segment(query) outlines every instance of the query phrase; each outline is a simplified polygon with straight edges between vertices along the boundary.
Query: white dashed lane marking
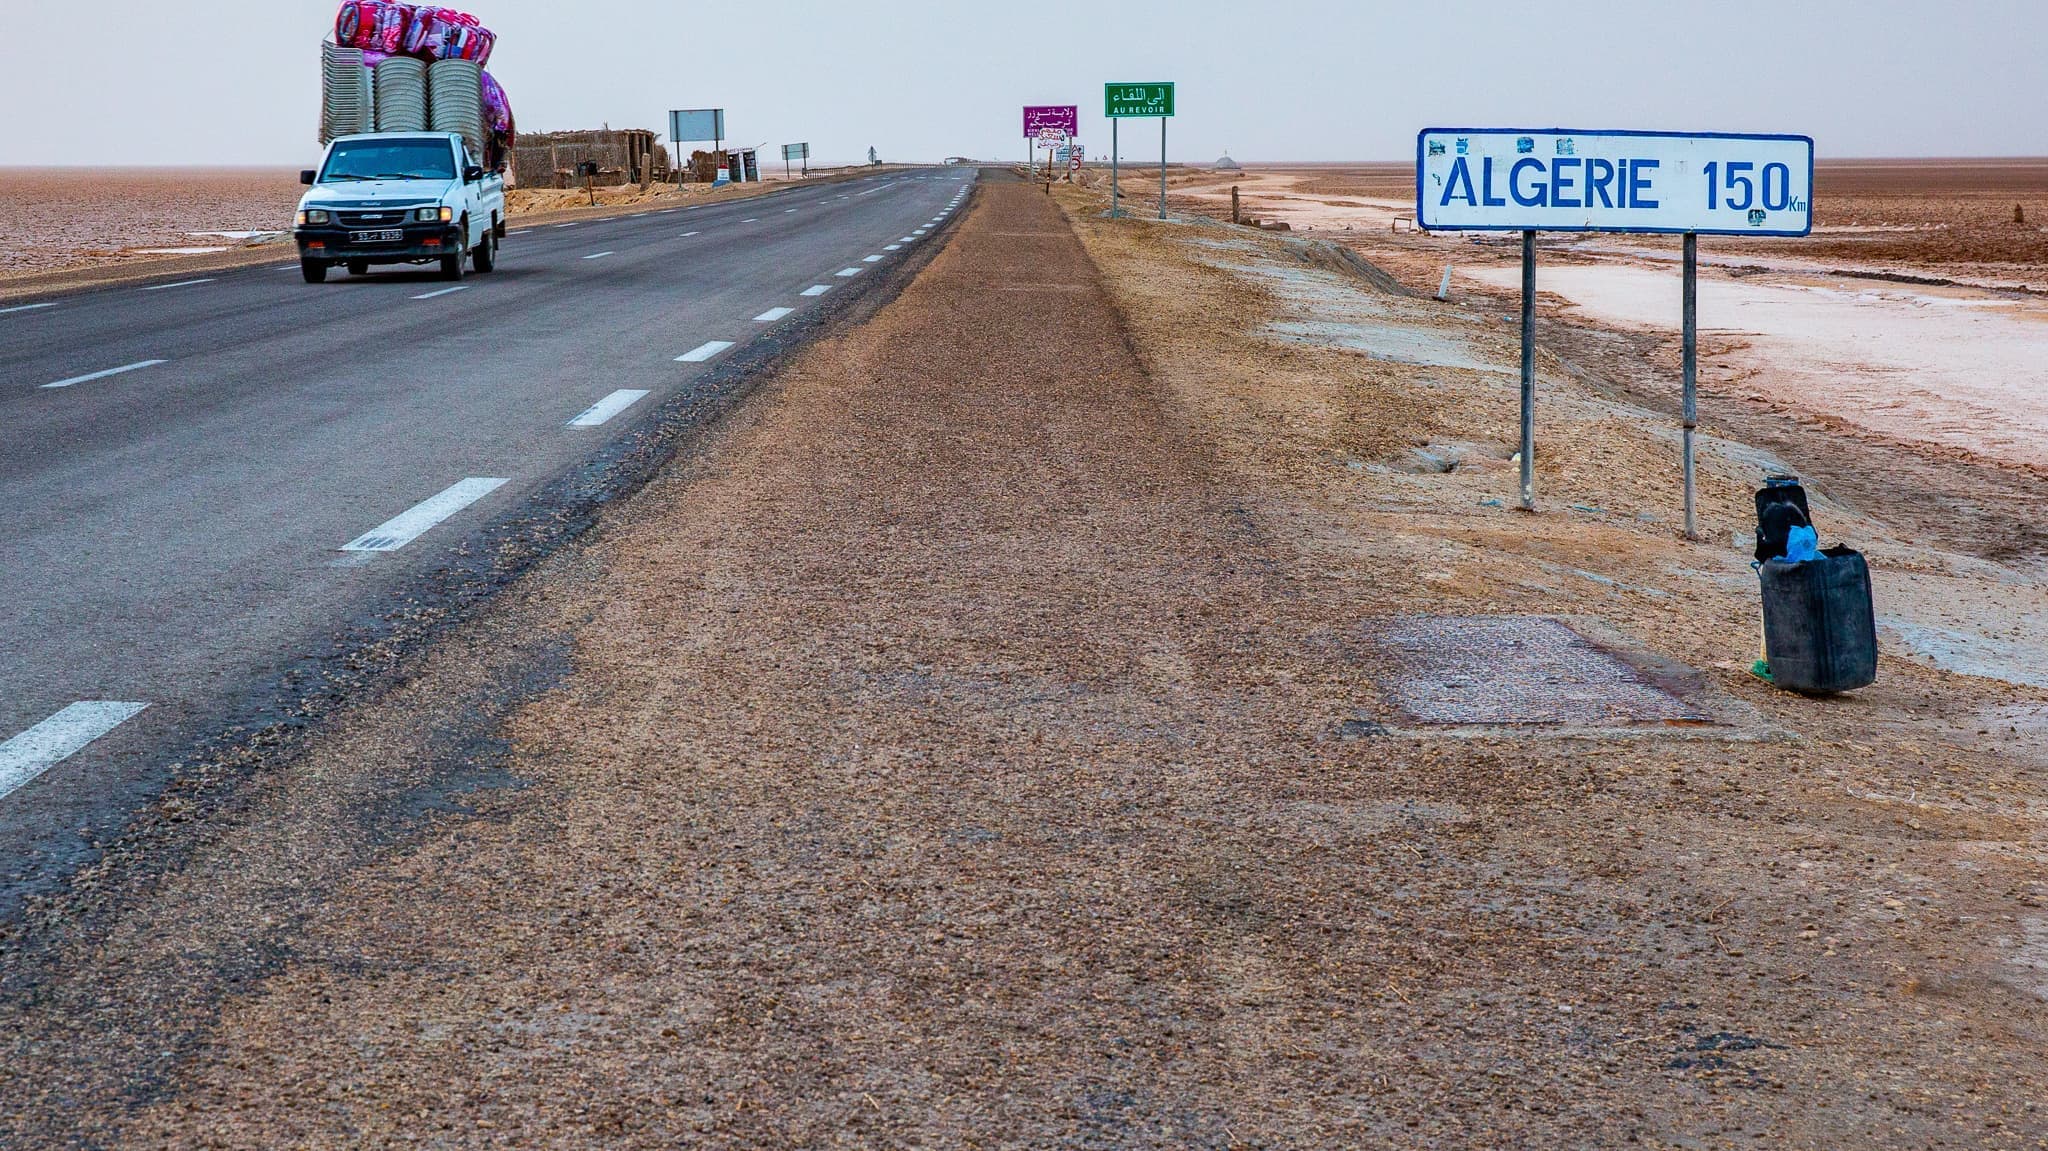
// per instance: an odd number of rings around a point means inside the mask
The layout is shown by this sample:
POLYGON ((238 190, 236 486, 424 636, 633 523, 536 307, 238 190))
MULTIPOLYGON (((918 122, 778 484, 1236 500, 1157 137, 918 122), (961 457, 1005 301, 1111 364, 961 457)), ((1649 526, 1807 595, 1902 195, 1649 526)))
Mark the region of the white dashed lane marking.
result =
POLYGON ((459 285, 442 289, 411 297, 415 300, 427 300, 466 290, 468 285, 459 285))
POLYGON ((584 255, 581 259, 590 260, 606 257, 615 253, 610 250, 584 255))
POLYGON ((846 267, 834 274, 839 277, 850 277, 860 275, 864 269, 857 267, 846 267))
POLYGON ((702 234, 698 231, 691 231, 680 234, 680 238, 689 238, 702 234))
POLYGON ((215 282, 215 278, 211 277, 177 282, 168 284, 154 285, 141 288, 140 291, 151 292, 162 291, 215 282))
POLYGON ((168 361, 162 359, 152 359, 81 375, 42 385, 46 389, 63 388, 159 365, 168 361))
POLYGON ((71 704, 37 724, 0 744, 0 797, 5 797, 107 733, 147 707, 145 703, 109 701, 80 701, 71 704))
POLYGON ((464 479, 342 546, 340 550, 352 552, 388 552, 398 550, 429 530, 508 482, 505 478, 472 477, 464 479))
POLYGON ((871 254, 863 257, 863 262, 870 263, 878 262, 884 258, 881 254, 871 254))
POLYGON ((733 342, 713 340, 707 342, 676 358, 676 362, 695 363, 705 362, 734 346, 733 342))
POLYGON ((601 426, 634 403, 650 394, 648 390, 621 389, 608 395, 570 421, 567 426, 574 428, 584 428, 601 426))
POLYGON ((754 323, 774 323, 794 313, 794 309, 787 307, 774 307, 754 317, 754 323))
POLYGON ((803 290, 800 294, 806 297, 817 297, 827 293, 830 289, 829 285, 820 284, 811 286, 803 290))

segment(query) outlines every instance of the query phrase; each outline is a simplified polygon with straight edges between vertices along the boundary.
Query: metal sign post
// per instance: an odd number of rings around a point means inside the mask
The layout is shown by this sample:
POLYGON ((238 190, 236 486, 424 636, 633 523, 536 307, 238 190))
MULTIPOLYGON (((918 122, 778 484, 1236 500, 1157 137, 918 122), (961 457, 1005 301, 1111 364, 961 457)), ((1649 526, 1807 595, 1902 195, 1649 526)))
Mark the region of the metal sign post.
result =
POLYGON ((1677 234, 1684 237, 1682 324, 1682 445, 1686 536, 1697 540, 1695 439, 1697 426, 1697 236, 1703 234, 1798 237, 1810 234, 1814 143, 1808 136, 1545 129, 1425 129, 1417 139, 1417 227, 1434 231, 1515 231, 1522 232, 1521 507, 1534 511, 1535 293, 1535 240, 1538 230, 1677 234))
POLYGON ((1520 456, 1520 505, 1523 510, 1535 511, 1534 460, 1536 250, 1536 231, 1526 229, 1522 234, 1522 286, 1520 379, 1521 391, 1520 456))
POLYGON ((1697 425, 1697 233, 1687 232, 1683 240, 1682 330, 1682 416, 1684 504, 1684 532, 1688 540, 1697 540, 1695 441, 1697 425))
POLYGON ((1159 219, 1166 220, 1167 162, 1167 120, 1175 114, 1175 83, 1113 83, 1105 85, 1105 116, 1111 120, 1113 132, 1112 155, 1112 217, 1121 216, 1120 207, 1116 199, 1117 168, 1119 159, 1116 137, 1117 122, 1122 118, 1158 117, 1161 122, 1160 189, 1159 219))
POLYGON ((1112 147, 1111 160, 1112 182, 1112 201, 1110 215, 1113 220, 1122 216, 1118 188, 1118 169, 1119 165, 1118 130, 1119 121, 1112 118, 1112 147))
POLYGON ((1167 219, 1167 127, 1169 117, 1160 116, 1161 136, 1159 219, 1163 221, 1167 219))

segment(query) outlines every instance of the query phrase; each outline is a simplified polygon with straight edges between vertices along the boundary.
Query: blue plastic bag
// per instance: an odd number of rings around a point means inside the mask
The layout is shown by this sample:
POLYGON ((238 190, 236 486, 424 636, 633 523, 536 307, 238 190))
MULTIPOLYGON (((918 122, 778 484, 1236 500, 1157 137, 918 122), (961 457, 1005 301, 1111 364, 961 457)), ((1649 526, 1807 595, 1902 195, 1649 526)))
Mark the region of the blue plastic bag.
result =
POLYGON ((1788 530, 1786 549, 1784 560, 1790 563, 1799 563, 1813 560, 1819 557, 1817 530, 1810 526, 1794 526, 1788 530))

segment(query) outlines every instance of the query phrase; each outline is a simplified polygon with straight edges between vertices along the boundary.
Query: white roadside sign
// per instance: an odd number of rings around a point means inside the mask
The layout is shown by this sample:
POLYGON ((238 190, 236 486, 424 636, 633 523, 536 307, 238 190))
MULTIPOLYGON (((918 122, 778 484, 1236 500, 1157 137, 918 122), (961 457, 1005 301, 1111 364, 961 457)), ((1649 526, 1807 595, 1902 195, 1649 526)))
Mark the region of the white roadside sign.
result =
POLYGON ((1417 136, 1417 222, 1423 229, 1578 231, 1803 236, 1810 232, 1814 141, 1806 136, 1509 129, 1426 129, 1417 136))

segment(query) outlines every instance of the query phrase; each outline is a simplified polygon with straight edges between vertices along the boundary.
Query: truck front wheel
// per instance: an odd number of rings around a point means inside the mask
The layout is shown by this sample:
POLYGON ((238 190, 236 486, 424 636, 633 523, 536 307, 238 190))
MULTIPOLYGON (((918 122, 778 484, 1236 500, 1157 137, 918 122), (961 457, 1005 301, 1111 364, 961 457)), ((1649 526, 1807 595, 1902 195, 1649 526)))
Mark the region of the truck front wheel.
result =
POLYGON ((323 283, 327 277, 329 266, 325 261, 305 259, 301 261, 302 276, 305 282, 313 284, 323 283))
POLYGON ((497 240, 493 232, 487 230, 482 240, 473 251, 472 256, 475 271, 479 273, 488 273, 494 270, 497 251, 497 240))

